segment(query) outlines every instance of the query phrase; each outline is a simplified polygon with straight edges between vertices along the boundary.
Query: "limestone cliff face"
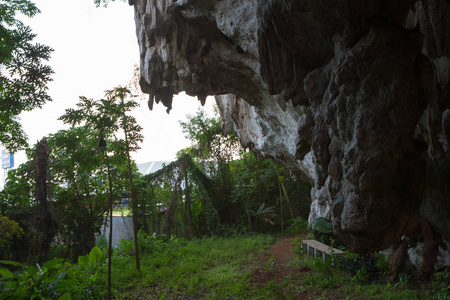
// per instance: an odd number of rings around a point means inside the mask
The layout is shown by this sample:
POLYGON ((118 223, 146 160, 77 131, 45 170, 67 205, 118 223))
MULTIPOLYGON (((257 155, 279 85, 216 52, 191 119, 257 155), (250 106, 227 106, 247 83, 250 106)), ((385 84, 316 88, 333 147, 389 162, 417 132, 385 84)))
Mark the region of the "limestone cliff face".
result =
MULTIPOLYGON (((215 95, 223 116, 225 129, 234 123, 243 145, 265 156, 270 156, 286 164, 293 173, 310 181, 313 186, 314 211, 329 213, 337 238, 353 250, 361 252, 386 248, 406 236, 414 237, 425 236, 425 251, 438 248, 444 254, 450 242, 450 167, 450 43, 450 0, 357 1, 285 0, 130 0, 135 8, 136 31, 140 47, 142 90, 150 95, 149 108, 160 101, 170 110, 172 102, 172 95, 184 91, 204 102, 207 95, 215 95)), ((442 260, 441 265, 450 264, 442 260)))

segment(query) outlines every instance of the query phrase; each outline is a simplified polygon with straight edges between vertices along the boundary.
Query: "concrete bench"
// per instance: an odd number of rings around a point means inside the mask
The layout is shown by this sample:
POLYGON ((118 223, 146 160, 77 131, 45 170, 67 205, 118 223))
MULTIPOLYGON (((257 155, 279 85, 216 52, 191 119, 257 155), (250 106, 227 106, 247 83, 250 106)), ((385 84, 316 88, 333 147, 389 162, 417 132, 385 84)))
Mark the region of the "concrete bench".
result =
POLYGON ((302 243, 302 250, 310 256, 313 256, 314 258, 321 257, 324 261, 330 258, 331 257, 335 257, 342 258, 346 256, 346 253, 338 249, 332 248, 332 247, 322 243, 315 240, 303 240, 302 243))

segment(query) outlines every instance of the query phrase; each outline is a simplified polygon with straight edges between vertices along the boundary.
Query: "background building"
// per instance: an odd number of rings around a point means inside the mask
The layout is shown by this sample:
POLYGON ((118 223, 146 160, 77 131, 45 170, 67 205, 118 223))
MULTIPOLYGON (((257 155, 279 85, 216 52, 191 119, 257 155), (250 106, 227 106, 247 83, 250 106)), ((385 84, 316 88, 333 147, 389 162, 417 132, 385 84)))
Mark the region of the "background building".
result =
POLYGON ((0 190, 2 190, 9 170, 14 167, 14 154, 9 153, 9 151, 5 149, 1 149, 1 169, 0 186, 0 190))

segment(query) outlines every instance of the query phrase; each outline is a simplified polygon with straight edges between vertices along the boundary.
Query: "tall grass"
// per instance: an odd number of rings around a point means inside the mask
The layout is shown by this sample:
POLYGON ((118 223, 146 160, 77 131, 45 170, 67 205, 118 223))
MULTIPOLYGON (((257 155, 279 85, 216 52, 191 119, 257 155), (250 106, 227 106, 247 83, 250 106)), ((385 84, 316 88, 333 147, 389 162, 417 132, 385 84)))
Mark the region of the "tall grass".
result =
POLYGON ((140 240, 142 252, 141 268, 142 272, 141 276, 135 277, 131 270, 124 272, 122 267, 120 272, 114 272, 114 278, 116 282, 127 282, 128 287, 121 286, 116 288, 120 298, 139 297, 147 297, 151 299, 204 298, 228 298, 249 297, 249 291, 248 282, 249 264, 252 260, 254 253, 264 250, 266 246, 274 242, 273 236, 265 235, 257 235, 245 237, 224 238, 212 237, 188 241, 180 239, 166 239, 159 237, 141 236, 140 240))

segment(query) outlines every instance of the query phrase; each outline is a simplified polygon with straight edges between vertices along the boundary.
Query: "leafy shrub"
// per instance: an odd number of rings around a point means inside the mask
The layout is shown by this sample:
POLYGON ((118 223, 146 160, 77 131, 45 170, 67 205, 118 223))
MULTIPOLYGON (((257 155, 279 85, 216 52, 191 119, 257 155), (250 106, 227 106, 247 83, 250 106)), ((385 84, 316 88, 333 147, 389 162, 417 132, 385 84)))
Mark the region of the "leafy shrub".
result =
POLYGON ((387 269, 387 265, 386 258, 382 255, 378 254, 368 253, 369 254, 359 255, 355 257, 346 259, 341 262, 341 267, 346 270, 350 272, 353 277, 352 282, 360 284, 367 284, 372 283, 379 279, 379 277, 385 273, 387 269))
POLYGON ((155 253, 159 253, 165 251, 172 244, 176 243, 181 245, 185 243, 184 239, 179 239, 173 236, 168 236, 163 234, 159 235, 156 234, 150 235, 141 230, 138 233, 139 250, 143 253, 150 254, 155 253))
POLYGON ((446 271, 443 271, 435 273, 433 283, 437 290, 436 298, 440 300, 441 299, 450 299, 450 272, 446 271))
POLYGON ((274 224, 273 220, 277 218, 277 215, 273 212, 275 211, 274 207, 265 207, 265 203, 262 203, 256 211, 252 210, 249 210, 250 214, 254 216, 257 220, 259 220, 263 221, 272 225, 274 225, 274 224))
POLYGON ((308 233, 309 229, 308 221, 301 218, 301 217, 297 217, 299 218, 293 219, 291 225, 288 227, 287 231, 292 234, 303 233, 308 233))
POLYGON ((15 241, 20 238, 23 234, 23 230, 18 223, 0 214, 0 257, 4 259, 9 259, 13 258, 12 247, 15 241))
POLYGON ((314 219, 312 226, 314 239, 326 244, 329 245, 332 243, 333 233, 332 224, 331 220, 321 217, 314 219))
POLYGON ((331 220, 321 217, 317 217, 313 222, 312 226, 314 230, 315 231, 319 231, 320 233, 329 234, 333 233, 332 224, 331 220))
POLYGON ((62 300, 71 299, 70 295, 62 290, 64 287, 71 286, 75 283, 67 277, 67 273, 65 269, 66 265, 63 263, 63 259, 54 259, 47 262, 41 267, 26 266, 16 262, 10 261, 0 261, 0 264, 23 268, 24 271, 20 273, 15 274, 8 270, 7 268, 0 266, 0 294, 2 295, 2 299, 31 299, 35 298, 44 299, 58 299, 62 300))
POLYGON ((74 299, 102 299, 105 295, 106 259, 99 247, 94 247, 89 254, 78 258, 78 265, 73 265, 60 258, 56 258, 45 263, 41 266, 26 266, 17 262, 11 261, 0 261, 0 299, 57 299, 61 300, 74 299), (13 268, 19 269, 14 273, 9 270, 13 268))

